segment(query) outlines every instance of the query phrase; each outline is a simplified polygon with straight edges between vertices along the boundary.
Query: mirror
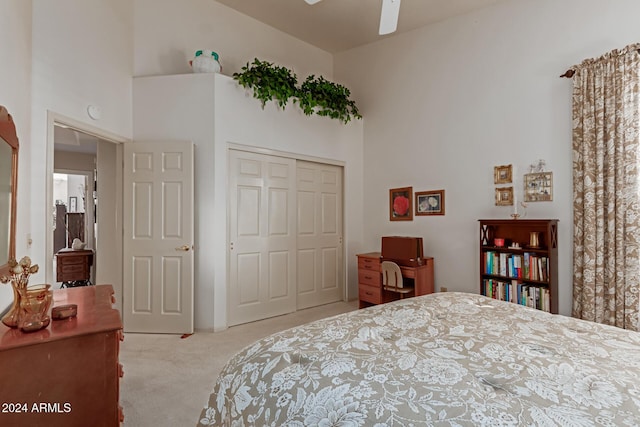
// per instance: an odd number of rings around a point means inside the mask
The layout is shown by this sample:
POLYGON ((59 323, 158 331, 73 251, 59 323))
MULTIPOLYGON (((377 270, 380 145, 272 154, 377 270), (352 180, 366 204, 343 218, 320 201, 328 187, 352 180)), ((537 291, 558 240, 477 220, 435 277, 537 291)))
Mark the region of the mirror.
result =
POLYGON ((0 276, 8 273, 8 260, 15 257, 15 245, 16 211, 18 152, 19 145, 14 123, 12 118, 5 107, 0 106, 0 276))

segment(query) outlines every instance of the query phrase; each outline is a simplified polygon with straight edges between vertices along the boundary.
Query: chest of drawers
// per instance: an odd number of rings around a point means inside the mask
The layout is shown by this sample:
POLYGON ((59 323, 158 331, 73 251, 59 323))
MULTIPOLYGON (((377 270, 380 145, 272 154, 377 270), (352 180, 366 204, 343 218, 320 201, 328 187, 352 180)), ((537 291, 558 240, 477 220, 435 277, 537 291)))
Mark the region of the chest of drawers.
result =
POLYGON ((93 263, 93 251, 87 249, 83 250, 63 249, 56 254, 56 280, 63 283, 63 287, 67 287, 90 284, 91 272, 91 267, 93 263))
POLYGON ((118 360, 120 342, 123 338, 121 318, 119 312, 112 308, 114 291, 111 285, 94 286, 54 290, 53 295, 53 306, 68 304, 77 304, 77 317, 61 320, 52 320, 48 327, 36 332, 26 333, 0 324, 0 392, 2 403, 8 405, 5 412, 0 407, 0 426, 119 426, 123 419, 122 409, 119 405, 119 383, 124 371, 118 360))

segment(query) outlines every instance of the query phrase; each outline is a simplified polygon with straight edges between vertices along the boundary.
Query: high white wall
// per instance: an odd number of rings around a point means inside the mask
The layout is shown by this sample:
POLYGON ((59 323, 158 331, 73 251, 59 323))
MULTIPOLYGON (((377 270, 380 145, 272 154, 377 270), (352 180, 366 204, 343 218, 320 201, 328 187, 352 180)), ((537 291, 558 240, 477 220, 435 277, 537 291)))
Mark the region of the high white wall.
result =
MULTIPOLYGON (((29 231, 29 201, 31 137, 30 125, 31 91, 31 18, 32 6, 30 0, 4 0, 2 4, 2 10, 0 17, 0 53, 2 60, 0 71, 0 104, 6 107, 12 116, 16 126, 16 130, 20 145, 19 151, 17 213, 16 244, 16 254, 18 258, 29 254, 27 235, 29 231)), ((2 285, 0 289, 0 312, 11 303, 13 296, 10 286, 2 285)), ((0 264, 4 264, 7 260, 0 260, 0 264)))
POLYGON ((537 159, 546 159, 547 169, 553 172, 553 202, 529 203, 525 218, 559 218, 559 305, 561 314, 570 314, 572 289, 572 225, 571 80, 558 78, 569 66, 640 40, 640 3, 633 0, 513 0, 337 55, 334 74, 352 89, 365 117, 364 137, 365 205, 364 227, 368 251, 378 249, 381 235, 423 235, 426 254, 435 257, 436 288, 446 286, 451 291, 479 292, 478 218, 508 218, 513 209, 494 206, 493 166, 509 164, 514 165, 518 198, 522 201, 522 176, 537 159), (388 216, 388 189, 413 185, 414 191, 445 189, 446 216, 417 217, 411 222, 390 222, 388 216))
POLYGON ((292 68, 301 80, 310 74, 320 74, 331 80, 333 73, 333 62, 332 55, 240 13, 213 0, 134 0, 135 14, 135 67, 134 76, 182 74, 192 72, 188 62, 199 49, 213 50, 219 54, 222 67, 222 73, 230 76, 255 57, 292 68))

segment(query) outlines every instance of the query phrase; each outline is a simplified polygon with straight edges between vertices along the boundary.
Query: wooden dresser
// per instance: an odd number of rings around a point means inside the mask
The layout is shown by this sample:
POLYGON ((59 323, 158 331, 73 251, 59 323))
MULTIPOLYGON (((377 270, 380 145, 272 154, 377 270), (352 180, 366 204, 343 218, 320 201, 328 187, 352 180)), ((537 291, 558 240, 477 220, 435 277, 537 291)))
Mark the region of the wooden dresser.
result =
MULTIPOLYGON (((386 303, 398 299, 399 295, 396 293, 384 291, 382 287, 380 252, 371 252, 357 255, 358 261, 358 277, 359 299, 359 307, 362 308, 372 305, 386 303)), ((416 296, 429 294, 434 292, 434 259, 430 256, 423 259, 423 265, 412 267, 404 266, 400 266, 403 278, 412 279, 414 282, 416 296)))
POLYGON ((93 263, 93 251, 89 249, 77 250, 66 248, 57 252, 56 257, 56 281, 63 282, 63 287, 83 286, 91 284, 90 280, 91 276, 91 267, 93 263))
POLYGON ((120 315, 112 306, 115 301, 112 285, 93 286, 54 290, 52 307, 67 304, 78 304, 77 317, 52 321, 48 327, 36 332, 26 333, 0 325, 0 426, 119 426, 124 419, 122 409, 119 405, 119 382, 123 374, 122 366, 118 362, 119 346, 124 337, 120 315))

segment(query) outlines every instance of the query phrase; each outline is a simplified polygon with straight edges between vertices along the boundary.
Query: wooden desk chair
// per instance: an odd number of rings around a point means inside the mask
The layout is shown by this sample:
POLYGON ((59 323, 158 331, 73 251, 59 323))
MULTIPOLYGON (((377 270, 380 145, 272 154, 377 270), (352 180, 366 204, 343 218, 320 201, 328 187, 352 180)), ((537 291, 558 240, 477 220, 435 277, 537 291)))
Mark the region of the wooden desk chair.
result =
POLYGON ((414 286, 404 286, 403 280, 400 267, 396 263, 389 261, 384 261, 381 263, 383 283, 383 289, 387 291, 399 293, 401 300, 407 294, 414 292, 414 286))

